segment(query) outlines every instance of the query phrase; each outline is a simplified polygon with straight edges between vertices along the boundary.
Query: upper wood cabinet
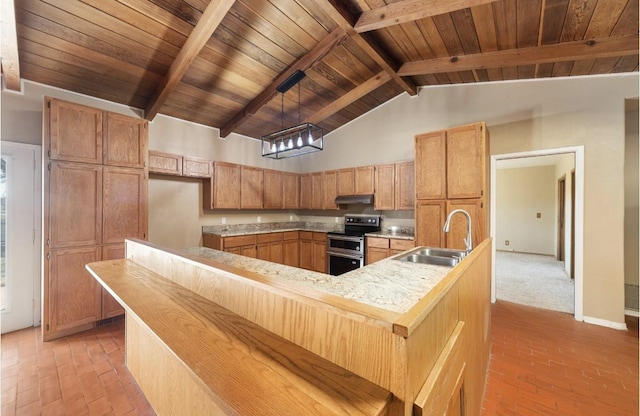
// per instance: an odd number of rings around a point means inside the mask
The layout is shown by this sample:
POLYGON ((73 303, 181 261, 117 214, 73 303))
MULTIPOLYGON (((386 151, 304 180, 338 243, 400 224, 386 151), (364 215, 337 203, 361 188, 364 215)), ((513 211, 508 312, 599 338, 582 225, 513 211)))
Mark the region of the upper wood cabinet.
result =
POLYGON ((486 158, 488 154, 488 147, 485 123, 477 123, 450 129, 417 135, 415 139, 415 152, 416 158, 415 173, 416 195, 417 199, 441 199, 478 198, 484 196, 486 184, 486 158))
POLYGON ((263 207, 266 209, 282 209, 284 205, 283 202, 284 195, 283 180, 283 173, 279 171, 266 169, 264 171, 264 186, 263 207))
POLYGON ((395 164, 388 164, 386 165, 379 165, 375 166, 375 185, 374 208, 376 210, 393 210, 395 207, 395 197, 394 193, 395 183, 395 164))
POLYGON ((410 210, 414 209, 414 197, 415 193, 414 178, 414 161, 408 161, 406 162, 399 162, 395 164, 395 185, 394 189, 395 197, 395 210, 410 210))
POLYGON ((47 97, 45 101, 47 117, 45 121, 45 135, 49 135, 49 159, 118 166, 143 168, 147 165, 148 121, 126 116, 47 97))
POLYGON ((205 180, 203 187, 203 201, 205 209, 223 208, 228 209, 240 209, 241 179, 241 169, 240 165, 225 162, 215 161, 213 165, 213 173, 212 178, 205 180))
POLYGON ((373 194, 375 189, 375 181, 374 177, 375 171, 374 166, 361 166, 355 168, 354 181, 354 189, 356 195, 366 195, 373 194))
POLYGON ((283 209, 298 209, 300 206, 300 182, 298 173, 282 172, 283 192, 283 209))
POLYGON ((241 168, 241 199, 240 208, 245 209, 259 209, 263 208, 263 169, 243 165, 241 168))
POLYGON ((313 189, 312 178, 311 173, 299 174, 300 195, 299 202, 300 200, 299 207, 301 209, 312 209, 312 201, 313 189))
POLYGON ((345 168, 338 170, 337 179, 337 195, 355 195, 355 168, 345 168))
POLYGON ((213 165, 211 160, 188 156, 182 156, 183 163, 182 164, 182 176, 198 178, 211 178, 213 171, 213 165))
POLYGON ((52 161, 49 166, 49 181, 45 183, 45 204, 49 204, 45 211, 45 231, 48 235, 46 240, 50 248, 57 248, 77 246, 97 245, 102 243, 102 234, 103 184, 102 179, 103 167, 95 164, 90 164, 52 161))
POLYGON ((142 168, 146 167, 147 163, 147 144, 148 142, 147 121, 109 112, 105 112, 103 116, 103 164, 107 165, 127 167, 142 168))
POLYGON ((337 186, 338 170, 334 170, 330 171, 323 171, 323 200, 322 209, 327 210, 337 210, 339 207, 335 204, 335 200, 337 195, 337 186))
POLYGON ((122 243, 125 238, 134 238, 145 239, 147 230, 147 178, 144 170, 138 169, 105 166, 103 172, 103 222, 102 242, 106 244, 122 243))
POLYGON ((183 167, 183 156, 155 151, 149 150, 149 172, 154 173, 172 175, 178 176, 182 175, 183 167))
POLYGON ((323 188, 324 190, 324 181, 323 172, 315 172, 311 174, 311 187, 312 191, 311 198, 311 209, 321 210, 323 209, 324 197, 323 188))

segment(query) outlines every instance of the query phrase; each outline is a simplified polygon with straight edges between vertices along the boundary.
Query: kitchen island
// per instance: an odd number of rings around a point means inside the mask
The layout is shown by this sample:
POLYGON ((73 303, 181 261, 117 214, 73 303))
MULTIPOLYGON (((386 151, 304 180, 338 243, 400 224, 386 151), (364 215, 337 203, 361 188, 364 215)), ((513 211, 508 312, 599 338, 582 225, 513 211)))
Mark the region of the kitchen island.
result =
POLYGON ((398 415, 452 413, 479 414, 489 355, 489 318, 490 240, 486 240, 454 268, 406 263, 390 259, 335 277, 198 247, 184 251, 167 250, 142 241, 127 241, 126 259, 89 264, 89 271, 127 310, 127 365, 158 414, 175 410, 176 403, 190 403, 190 410, 181 414, 205 414, 209 411, 226 414, 298 414, 300 403, 306 403, 304 414, 381 414, 398 415), (161 377, 169 371, 180 377, 161 377))

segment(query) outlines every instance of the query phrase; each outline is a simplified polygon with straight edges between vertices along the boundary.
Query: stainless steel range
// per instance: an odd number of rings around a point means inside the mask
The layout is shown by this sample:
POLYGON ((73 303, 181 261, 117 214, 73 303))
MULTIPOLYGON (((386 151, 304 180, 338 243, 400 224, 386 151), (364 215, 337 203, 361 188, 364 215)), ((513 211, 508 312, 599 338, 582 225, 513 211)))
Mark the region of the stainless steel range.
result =
POLYGON ((345 215, 344 220, 344 227, 345 231, 341 233, 332 232, 328 233, 327 254, 328 272, 332 275, 339 275, 364 266, 365 264, 365 245, 364 233, 377 232, 381 229, 380 223, 381 221, 381 216, 351 215, 345 215))

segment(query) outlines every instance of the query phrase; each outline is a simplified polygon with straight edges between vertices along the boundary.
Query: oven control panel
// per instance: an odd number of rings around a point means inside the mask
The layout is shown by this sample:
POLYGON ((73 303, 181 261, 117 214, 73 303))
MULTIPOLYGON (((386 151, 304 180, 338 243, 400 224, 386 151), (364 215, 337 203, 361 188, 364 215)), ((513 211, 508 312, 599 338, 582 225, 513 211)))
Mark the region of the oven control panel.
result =
POLYGON ((348 214, 345 218, 345 225, 364 225, 369 226, 378 227, 380 223, 380 216, 350 216, 348 214))

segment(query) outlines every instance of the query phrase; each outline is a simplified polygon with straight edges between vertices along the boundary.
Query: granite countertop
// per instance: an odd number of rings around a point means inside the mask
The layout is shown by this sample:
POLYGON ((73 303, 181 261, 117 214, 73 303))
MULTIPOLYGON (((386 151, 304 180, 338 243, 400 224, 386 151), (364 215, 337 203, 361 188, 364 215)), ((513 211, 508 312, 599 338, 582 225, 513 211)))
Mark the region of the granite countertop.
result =
POLYGON ((209 226, 203 226, 202 229, 203 234, 215 234, 221 237, 226 237, 239 236, 253 234, 263 234, 275 232, 298 231, 333 232, 344 232, 344 225, 340 223, 332 224, 312 222, 305 222, 299 221, 297 222, 256 223, 252 224, 232 224, 209 226))
POLYGON ((441 266, 403 262, 388 258, 339 276, 335 276, 297 268, 202 247, 195 247, 183 250, 188 254, 198 256, 224 264, 260 274, 267 277, 289 282, 294 286, 320 291, 401 314, 406 312, 431 290, 447 275, 451 268, 441 266))

